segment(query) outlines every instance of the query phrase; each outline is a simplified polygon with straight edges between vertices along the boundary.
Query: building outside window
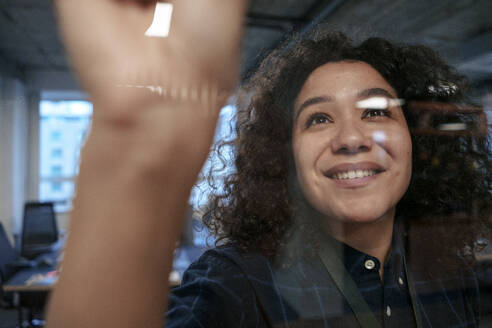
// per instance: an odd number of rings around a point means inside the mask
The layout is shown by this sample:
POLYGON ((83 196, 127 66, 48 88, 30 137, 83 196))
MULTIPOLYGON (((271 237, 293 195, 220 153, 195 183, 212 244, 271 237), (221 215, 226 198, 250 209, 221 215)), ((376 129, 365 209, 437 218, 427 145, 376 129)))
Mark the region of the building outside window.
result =
POLYGON ((51 150, 51 158, 61 158, 63 154, 63 150, 60 148, 56 148, 51 150))
POLYGON ((39 107, 40 113, 39 163, 39 179, 38 192, 40 201, 54 201, 56 211, 70 211, 75 189, 75 178, 78 172, 80 149, 89 131, 92 114, 92 103, 85 101, 62 101, 42 100, 39 107))

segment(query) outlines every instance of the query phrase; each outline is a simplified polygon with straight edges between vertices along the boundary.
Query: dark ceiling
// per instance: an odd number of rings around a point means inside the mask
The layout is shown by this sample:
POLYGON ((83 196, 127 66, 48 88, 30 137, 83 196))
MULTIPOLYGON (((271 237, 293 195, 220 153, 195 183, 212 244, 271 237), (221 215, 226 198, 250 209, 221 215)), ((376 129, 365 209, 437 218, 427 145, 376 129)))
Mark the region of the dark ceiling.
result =
MULTIPOLYGON (((244 54, 243 73, 252 69, 264 53, 276 46, 286 33, 294 29, 302 31, 309 30, 313 22, 325 22, 334 29, 343 30, 354 38, 359 39, 372 35, 386 36, 401 41, 427 44, 438 50, 447 60, 476 81, 492 81, 492 0, 398 0, 252 0, 247 20, 247 27, 244 43, 244 54)), ((50 0, 1 0, 0 5, 0 61, 22 76, 34 71, 69 72, 68 63, 57 32, 57 28, 50 0)))

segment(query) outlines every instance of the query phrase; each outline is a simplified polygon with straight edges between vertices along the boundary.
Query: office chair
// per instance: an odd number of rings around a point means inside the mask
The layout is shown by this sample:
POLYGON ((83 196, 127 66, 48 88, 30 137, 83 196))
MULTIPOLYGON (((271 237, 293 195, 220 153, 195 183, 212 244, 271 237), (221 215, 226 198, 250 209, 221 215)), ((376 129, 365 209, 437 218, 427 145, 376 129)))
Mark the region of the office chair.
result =
POLYGON ((20 258, 18 253, 11 244, 4 229, 2 224, 0 222, 0 283, 2 284, 12 277, 15 273, 21 269, 34 267, 38 265, 38 262, 24 259, 20 258))
POLYGON ((6 233, 2 224, 0 222, 0 308, 8 308, 12 306, 12 295, 8 295, 3 292, 3 284, 8 280, 15 274, 18 269, 14 266, 10 265, 17 259, 18 256, 14 249, 11 245, 9 241, 6 233))
POLYGON ((58 232, 53 202, 29 202, 25 204, 24 210, 23 225, 21 244, 21 256, 28 259, 32 259, 44 253, 48 253, 55 250, 56 243, 58 240, 58 232))
POLYGON ((2 224, 0 222, 0 280, 2 283, 9 279, 15 271, 13 267, 9 265, 17 259, 17 255, 14 249, 11 245, 9 241, 6 233, 2 224))

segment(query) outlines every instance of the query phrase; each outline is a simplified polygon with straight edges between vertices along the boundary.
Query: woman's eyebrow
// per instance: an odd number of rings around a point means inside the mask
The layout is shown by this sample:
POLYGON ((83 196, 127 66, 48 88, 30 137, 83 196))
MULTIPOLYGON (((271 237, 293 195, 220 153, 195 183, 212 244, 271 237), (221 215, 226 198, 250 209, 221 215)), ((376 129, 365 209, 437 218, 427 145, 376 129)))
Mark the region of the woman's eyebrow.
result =
POLYGON ((358 98, 364 98, 374 96, 386 96, 386 97, 394 99, 395 97, 388 91, 382 88, 369 88, 371 89, 366 89, 359 92, 357 95, 358 98))
POLYGON ((333 101, 333 98, 329 96, 319 96, 315 97, 309 98, 300 105, 295 115, 295 120, 296 122, 301 113, 306 107, 320 103, 329 102, 333 101))
MULTIPOLYGON (((294 121, 298 121, 297 120, 303 110, 309 106, 321 103, 334 101, 331 96, 318 96, 316 97, 309 98, 300 105, 296 112, 294 121)), ((357 93, 357 98, 365 98, 373 96, 385 96, 394 99, 395 97, 388 91, 382 88, 371 88, 369 89, 365 89, 357 93)))

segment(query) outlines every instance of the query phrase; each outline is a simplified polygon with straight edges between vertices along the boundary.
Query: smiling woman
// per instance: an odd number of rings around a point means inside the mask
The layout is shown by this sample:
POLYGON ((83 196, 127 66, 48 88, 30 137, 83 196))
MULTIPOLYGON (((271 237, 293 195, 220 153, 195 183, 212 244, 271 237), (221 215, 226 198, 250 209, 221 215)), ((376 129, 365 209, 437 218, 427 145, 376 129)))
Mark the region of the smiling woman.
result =
POLYGON ((243 86, 244 96, 239 102, 235 161, 236 169, 226 180, 225 192, 213 200, 206 222, 218 236, 218 248, 205 254, 197 264, 191 266, 181 288, 174 291, 169 319, 179 327, 191 316, 208 326, 215 325, 186 304, 188 299, 208 311, 228 306, 233 312, 220 316, 220 322, 233 322, 245 317, 246 326, 297 326, 377 327, 386 326, 477 327, 479 318, 478 286, 471 268, 477 239, 488 234, 485 224, 490 209, 491 165, 486 134, 475 131, 457 134, 422 129, 426 115, 438 114, 443 107, 462 108, 456 117, 463 122, 480 124, 484 116, 468 103, 466 79, 444 63, 436 53, 427 47, 402 45, 375 37, 355 46, 344 34, 317 30, 312 37, 291 40, 266 58, 256 74, 243 86), (433 86, 445 82, 454 86, 452 92, 437 92, 433 86), (192 292, 199 285, 200 294, 217 295, 212 300, 192 292), (236 302, 228 293, 242 296, 236 302))
MULTIPOLYGON (((373 38, 355 46, 344 35, 317 30, 312 38, 291 41, 266 58, 259 70, 243 87, 245 96, 239 107, 237 130, 236 173, 229 176, 227 193, 218 197, 212 209, 213 219, 209 222, 225 239, 236 241, 236 245, 244 250, 259 248, 273 256, 286 240, 282 237, 302 220, 295 213, 306 208, 305 191, 337 185, 330 176, 332 169, 340 164, 358 162, 360 157, 372 163, 368 168, 375 169, 375 181, 390 172, 381 172, 391 165, 396 165, 395 180, 390 178, 374 196, 394 198, 383 207, 391 208, 398 202, 396 215, 419 220, 425 217, 442 217, 452 213, 452 209, 470 213, 475 209, 481 209, 471 222, 479 224, 486 217, 491 180, 487 173, 490 168, 486 133, 443 133, 436 129, 423 134, 421 128, 431 114, 439 115, 441 108, 456 108, 457 118, 471 126, 485 119, 475 113, 467 97, 468 86, 465 78, 454 71, 431 49, 421 46, 400 45, 381 39, 373 38), (437 92, 431 87, 443 83, 447 81, 455 86, 454 92, 437 92), (298 188, 301 181, 312 181, 311 188, 298 188), (323 183, 313 183, 318 176, 323 183)), ((477 226, 472 225, 453 237, 441 236, 449 242, 446 247, 453 247, 452 255, 465 244, 473 246, 477 226)), ((307 207, 323 212, 320 208, 326 197, 338 197, 329 193, 307 199, 319 199, 319 207, 312 203, 307 207)), ((373 207, 372 201, 355 207, 373 207)), ((351 193, 358 190, 338 191, 351 193)))

